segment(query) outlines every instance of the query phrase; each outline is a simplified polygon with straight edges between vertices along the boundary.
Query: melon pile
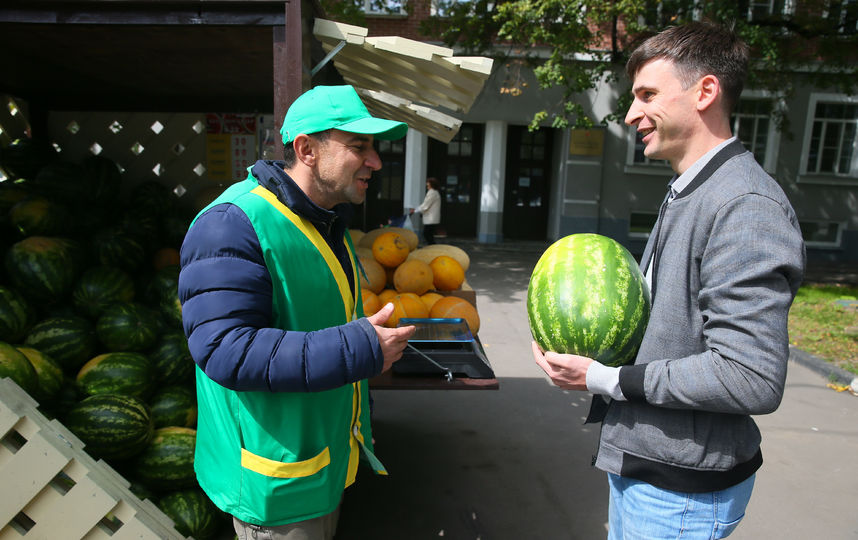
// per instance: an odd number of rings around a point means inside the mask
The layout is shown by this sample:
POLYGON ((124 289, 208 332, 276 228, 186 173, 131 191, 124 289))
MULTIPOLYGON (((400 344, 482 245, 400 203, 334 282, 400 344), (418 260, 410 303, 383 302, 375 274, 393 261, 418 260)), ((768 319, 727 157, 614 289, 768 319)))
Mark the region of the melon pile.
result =
POLYGON ((9 377, 38 401, 40 411, 49 418, 57 418, 85 444, 85 450, 95 458, 102 458, 132 482, 132 490, 141 498, 149 498, 172 519, 180 533, 200 539, 212 537, 229 525, 198 487, 193 468, 197 408, 194 384, 194 366, 183 331, 177 288, 179 270, 178 250, 195 209, 181 208, 168 188, 156 182, 132 182, 108 158, 92 156, 81 163, 70 163, 39 153, 22 140, 0 150, 0 165, 10 178, 0 184, 0 376, 9 377))
POLYGON ((475 336, 479 331, 480 321, 476 307, 470 302, 451 293, 468 287, 465 276, 470 264, 470 258, 463 249, 447 244, 436 244, 418 248, 418 238, 412 230, 394 227, 384 227, 365 233, 355 230, 350 231, 355 244, 360 266, 360 281, 364 312, 367 316, 372 315, 388 302, 394 304, 394 312, 384 325, 396 328, 401 318, 463 318, 475 336))

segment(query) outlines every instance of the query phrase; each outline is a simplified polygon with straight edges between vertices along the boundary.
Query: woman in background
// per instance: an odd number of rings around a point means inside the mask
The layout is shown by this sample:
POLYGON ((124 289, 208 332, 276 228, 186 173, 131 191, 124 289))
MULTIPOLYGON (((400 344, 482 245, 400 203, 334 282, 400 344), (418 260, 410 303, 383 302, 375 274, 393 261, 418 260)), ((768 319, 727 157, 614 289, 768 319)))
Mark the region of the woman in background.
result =
POLYGON ((435 243, 434 236, 437 226, 440 222, 441 214, 441 197, 439 191, 439 183, 437 179, 433 177, 429 177, 426 181, 426 186, 427 190, 424 200, 420 206, 415 209, 411 209, 410 213, 418 212, 422 214, 423 218, 423 234, 426 244, 430 245, 435 243))

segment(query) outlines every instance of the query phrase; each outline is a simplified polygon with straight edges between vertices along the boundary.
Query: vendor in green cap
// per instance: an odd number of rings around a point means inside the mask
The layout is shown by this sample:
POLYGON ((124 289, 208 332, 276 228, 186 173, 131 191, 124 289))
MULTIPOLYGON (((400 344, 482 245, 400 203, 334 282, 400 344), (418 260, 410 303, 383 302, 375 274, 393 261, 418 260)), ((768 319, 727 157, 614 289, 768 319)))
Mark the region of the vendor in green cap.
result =
POLYGON ((390 303, 370 318, 363 315, 357 260, 347 228, 354 204, 362 204, 372 173, 383 166, 373 146, 374 139, 395 140, 405 136, 407 124, 371 116, 352 86, 318 86, 300 96, 287 111, 283 125, 284 161, 259 161, 249 169, 248 179, 235 183, 197 215, 182 245, 179 288, 185 332, 196 367, 198 419, 195 467, 200 486, 220 509, 232 515, 238 538, 270 534, 272 538, 333 539, 343 490, 354 482, 361 457, 379 474, 387 474, 373 453, 367 379, 387 370, 399 359, 415 327, 389 328, 382 326, 393 310, 390 303))

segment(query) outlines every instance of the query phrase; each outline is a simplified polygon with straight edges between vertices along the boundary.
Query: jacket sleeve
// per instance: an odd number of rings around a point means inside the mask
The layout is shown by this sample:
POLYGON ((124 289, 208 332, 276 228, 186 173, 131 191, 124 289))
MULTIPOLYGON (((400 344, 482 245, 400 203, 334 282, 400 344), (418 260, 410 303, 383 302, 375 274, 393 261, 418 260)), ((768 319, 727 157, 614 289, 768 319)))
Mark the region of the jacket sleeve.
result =
POLYGON ((423 201, 419 207, 414 211, 424 213, 432 207, 440 198, 440 196, 436 190, 429 190, 426 194, 423 201))
POLYGON ((383 365, 383 358, 375 330, 366 318, 338 326, 310 332, 277 329, 272 327, 272 285, 257 236, 245 214, 235 205, 223 204, 212 208, 198 218, 188 232, 182 245, 179 289, 184 329, 193 359, 209 378, 227 388, 239 391, 307 392, 328 390, 379 374, 383 365))
POLYGON ((718 211, 707 244, 700 260, 700 289, 697 293, 705 349, 700 353, 677 359, 657 360, 647 364, 622 367, 620 373, 620 388, 627 399, 672 408, 689 408, 736 414, 764 414, 772 412, 778 407, 783 396, 789 352, 787 320, 790 307, 804 272, 804 244, 800 233, 778 202, 761 195, 746 195, 733 199, 718 211))

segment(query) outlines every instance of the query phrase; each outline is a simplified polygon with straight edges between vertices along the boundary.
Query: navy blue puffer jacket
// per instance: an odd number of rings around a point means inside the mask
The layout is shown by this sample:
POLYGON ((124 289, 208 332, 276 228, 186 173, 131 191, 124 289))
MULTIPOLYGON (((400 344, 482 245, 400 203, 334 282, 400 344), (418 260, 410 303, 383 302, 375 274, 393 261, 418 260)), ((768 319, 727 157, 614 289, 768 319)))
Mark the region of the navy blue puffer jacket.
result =
MULTIPOLYGON (((214 206, 199 216, 188 232, 182 245, 179 290, 184 328, 193 359, 209 378, 229 389, 241 391, 303 392, 327 390, 374 376, 382 371, 383 357, 375 330, 365 317, 343 325, 311 332, 272 329, 272 286, 256 233, 244 213, 236 206, 225 203, 214 206)), ((342 239, 352 210, 349 204, 342 204, 329 211, 314 204, 283 170, 283 162, 258 161, 251 169, 253 176, 285 205, 314 224, 342 264, 354 293, 353 270, 342 239)))

